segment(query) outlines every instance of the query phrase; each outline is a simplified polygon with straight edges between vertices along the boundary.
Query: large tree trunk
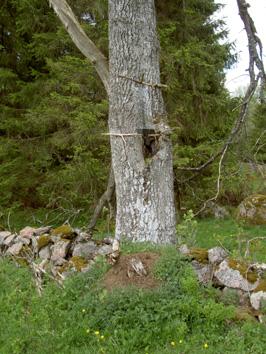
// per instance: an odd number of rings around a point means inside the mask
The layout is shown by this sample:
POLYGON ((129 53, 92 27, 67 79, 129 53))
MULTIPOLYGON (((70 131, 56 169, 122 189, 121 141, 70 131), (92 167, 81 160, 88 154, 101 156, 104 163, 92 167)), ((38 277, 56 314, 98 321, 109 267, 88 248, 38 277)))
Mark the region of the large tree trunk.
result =
POLYGON ((163 101, 160 82, 159 57, 159 44, 156 33, 156 18, 154 0, 109 0, 109 34, 110 90, 109 96, 110 100, 109 123, 113 167, 115 176, 117 199, 116 238, 124 236, 134 241, 151 241, 157 243, 169 243, 175 241, 175 224, 176 224, 173 187, 172 155, 169 129, 166 122, 166 114, 163 101))

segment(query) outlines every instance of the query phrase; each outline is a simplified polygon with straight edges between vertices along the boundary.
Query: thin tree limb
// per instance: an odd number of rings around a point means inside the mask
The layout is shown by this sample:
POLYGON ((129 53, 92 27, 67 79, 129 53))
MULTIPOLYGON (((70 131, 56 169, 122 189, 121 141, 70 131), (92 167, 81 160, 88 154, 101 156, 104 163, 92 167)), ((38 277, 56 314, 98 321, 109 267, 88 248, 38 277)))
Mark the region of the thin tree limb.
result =
POLYGON ((96 46, 88 37, 82 28, 69 5, 66 0, 48 0, 50 5, 58 16, 73 41, 77 47, 84 55, 87 58, 93 63, 97 72, 103 83, 108 94, 109 92, 109 73, 108 64, 107 60, 103 54, 96 46))
POLYGON ((113 169, 111 167, 110 170, 107 187, 106 191, 102 194, 94 211, 93 215, 89 224, 88 229, 90 231, 92 231, 94 228, 102 210, 106 202, 110 202, 115 189, 115 185, 113 169))
MULTIPOLYGON (((261 87, 260 96, 262 103, 264 100, 263 92, 266 82, 266 78, 263 60, 263 49, 261 41, 257 34, 255 25, 247 10, 249 6, 245 0, 237 0, 240 16, 243 21, 248 40, 249 56, 249 69, 250 83, 243 100, 241 107, 240 113, 225 143, 222 148, 201 165, 196 167, 181 167, 177 170, 190 171, 197 173, 200 172, 214 162, 219 156, 223 156, 224 152, 228 150, 229 146, 233 143, 234 139, 237 135, 245 121, 248 111, 249 103, 255 92, 259 81, 261 81, 261 87), (255 67, 257 68, 259 74, 255 75, 255 67)), ((186 183, 195 178, 198 175, 194 175, 183 181, 179 182, 180 184, 186 183)))
MULTIPOLYGON (((74 43, 84 56, 90 60, 94 66, 100 78, 103 83, 107 93, 109 96, 109 72, 108 61, 102 53, 96 46, 88 37, 82 28, 74 14, 71 8, 65 0, 48 0, 50 5, 58 16, 74 43)), ((94 212, 88 227, 89 230, 93 230, 104 205, 108 202, 109 203, 114 192, 115 188, 115 184, 113 171, 111 166, 110 170, 108 182, 107 189, 100 198, 94 212)))

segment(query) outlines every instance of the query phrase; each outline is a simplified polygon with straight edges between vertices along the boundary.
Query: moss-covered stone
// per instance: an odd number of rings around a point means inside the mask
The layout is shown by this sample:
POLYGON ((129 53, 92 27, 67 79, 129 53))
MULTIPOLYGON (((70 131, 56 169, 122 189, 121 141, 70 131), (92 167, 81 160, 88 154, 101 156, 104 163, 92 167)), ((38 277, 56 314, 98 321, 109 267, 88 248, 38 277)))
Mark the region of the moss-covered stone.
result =
POLYGON ((53 235, 59 236, 63 239, 67 239, 70 240, 75 238, 76 236, 76 235, 72 228, 68 225, 63 225, 54 229, 52 232, 53 235))
POLYGON ((191 248, 189 255, 194 259, 201 263, 206 264, 208 263, 208 250, 203 248, 191 248))
POLYGON ((266 292, 266 281, 265 279, 261 279, 258 285, 254 290, 253 292, 257 292, 261 291, 266 292))
POLYGON ((38 247, 38 251, 42 248, 46 246, 51 242, 52 242, 51 240, 51 236, 49 235, 41 235, 38 239, 37 243, 38 247))
POLYGON ((246 321, 257 322, 256 317, 255 319, 255 314, 248 308, 244 308, 240 307, 242 308, 236 308, 235 313, 234 319, 237 321, 246 321))
POLYGON ((88 263, 85 259, 84 257, 78 256, 74 256, 70 259, 70 263, 72 263, 76 270, 79 272, 88 265, 88 263))
POLYGON ((228 266, 233 269, 236 270, 238 270, 241 275, 242 275, 244 279, 246 279, 251 283, 255 283, 259 278, 258 274, 256 271, 252 270, 249 269, 249 264, 247 264, 247 263, 235 260, 236 259, 229 258, 228 261, 228 266))
POLYGON ((237 220, 245 222, 250 224, 257 225, 266 225, 266 195, 260 194, 256 194, 248 197, 244 199, 238 207, 236 216, 237 220))

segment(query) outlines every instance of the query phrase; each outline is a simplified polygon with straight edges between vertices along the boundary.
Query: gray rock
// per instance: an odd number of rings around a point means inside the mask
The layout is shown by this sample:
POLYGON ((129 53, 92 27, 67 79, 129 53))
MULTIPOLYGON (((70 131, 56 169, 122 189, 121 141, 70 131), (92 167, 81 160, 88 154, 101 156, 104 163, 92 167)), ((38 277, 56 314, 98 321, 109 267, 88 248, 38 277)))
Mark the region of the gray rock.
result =
POLYGON ((33 235, 35 236, 39 236, 50 232, 52 228, 51 226, 43 226, 45 227, 41 227, 34 230, 33 235))
POLYGON ((107 255, 112 253, 113 251, 112 246, 110 245, 104 245, 100 247, 97 252, 100 255, 107 255))
POLYGON ((19 255, 23 247, 23 243, 22 242, 18 242, 14 244, 10 247, 8 249, 6 252, 6 255, 10 255, 17 256, 19 255))
POLYGON ((237 212, 237 219, 251 224, 258 225, 266 225, 266 195, 259 194, 255 194, 248 197, 244 199, 238 207, 237 212))
POLYGON ((266 292, 264 291, 259 291, 251 294, 250 299, 251 306, 256 310, 258 310, 260 309, 262 300, 265 300, 266 302, 266 292))
POLYGON ((5 239, 10 236, 12 235, 12 233, 8 231, 1 231, 0 234, 0 245, 1 245, 3 244, 5 239))
POLYGON ((88 260, 88 259, 92 259, 95 253, 97 253, 98 248, 96 244, 92 241, 87 241, 89 242, 76 244, 73 250, 73 256, 78 256, 83 257, 88 260))
POLYGON ((71 244, 71 241, 67 240, 62 240, 51 246, 51 250, 52 254, 51 256, 51 260, 56 264, 59 262, 61 265, 61 259, 63 259, 66 257, 71 244))
POLYGON ((185 244, 184 244, 180 246, 179 250, 181 254, 185 255, 189 255, 190 253, 190 251, 187 245, 185 244))
POLYGON ((51 258, 51 245, 48 245, 46 246, 41 249, 40 248, 39 254, 39 258, 43 260, 47 260, 51 258))
POLYGON ((212 267, 210 264, 202 264, 195 260, 193 260, 192 263, 192 265, 195 271, 197 276, 200 283, 204 284, 208 284, 212 279, 213 272, 212 267))
POLYGON ((29 246, 31 242, 31 239, 26 238, 19 236, 17 237, 17 241, 21 242, 25 245, 29 246))
POLYGON ((29 238, 29 239, 33 236, 35 231, 36 231, 36 229, 28 226, 24 228, 20 231, 19 236, 20 236, 24 238, 29 238))
POLYGON ((218 264, 222 262, 226 257, 227 259, 228 254, 227 253, 223 248, 219 247, 215 247, 213 248, 208 250, 208 258, 210 263, 213 264, 218 264))
POLYGON ((241 275, 241 274, 238 270, 230 268, 226 259, 223 262, 219 264, 218 268, 214 271, 214 275, 220 283, 226 286, 231 288, 240 289, 244 291, 250 291, 254 290, 257 286, 259 282, 259 281, 254 282, 256 283, 251 283, 241 275))
POLYGON ((17 236, 16 234, 13 234, 11 235, 4 239, 6 240, 3 241, 3 245, 7 246, 8 247, 12 245, 12 244, 15 240, 17 236))

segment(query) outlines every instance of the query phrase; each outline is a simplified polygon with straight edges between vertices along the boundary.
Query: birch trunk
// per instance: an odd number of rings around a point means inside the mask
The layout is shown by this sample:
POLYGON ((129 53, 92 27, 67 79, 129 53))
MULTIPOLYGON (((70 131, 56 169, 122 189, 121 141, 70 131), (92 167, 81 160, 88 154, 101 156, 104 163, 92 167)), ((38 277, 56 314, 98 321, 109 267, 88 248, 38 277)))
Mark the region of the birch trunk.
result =
POLYGON ((159 61, 159 44, 156 33, 156 17, 154 0, 109 0, 109 62, 110 86, 109 97, 110 101, 109 122, 113 169, 115 177, 117 201, 116 232, 116 238, 126 237, 134 241, 151 241, 157 243, 169 243, 175 241, 175 226, 176 222, 174 202, 173 183, 172 154, 169 129, 161 91, 159 61))

